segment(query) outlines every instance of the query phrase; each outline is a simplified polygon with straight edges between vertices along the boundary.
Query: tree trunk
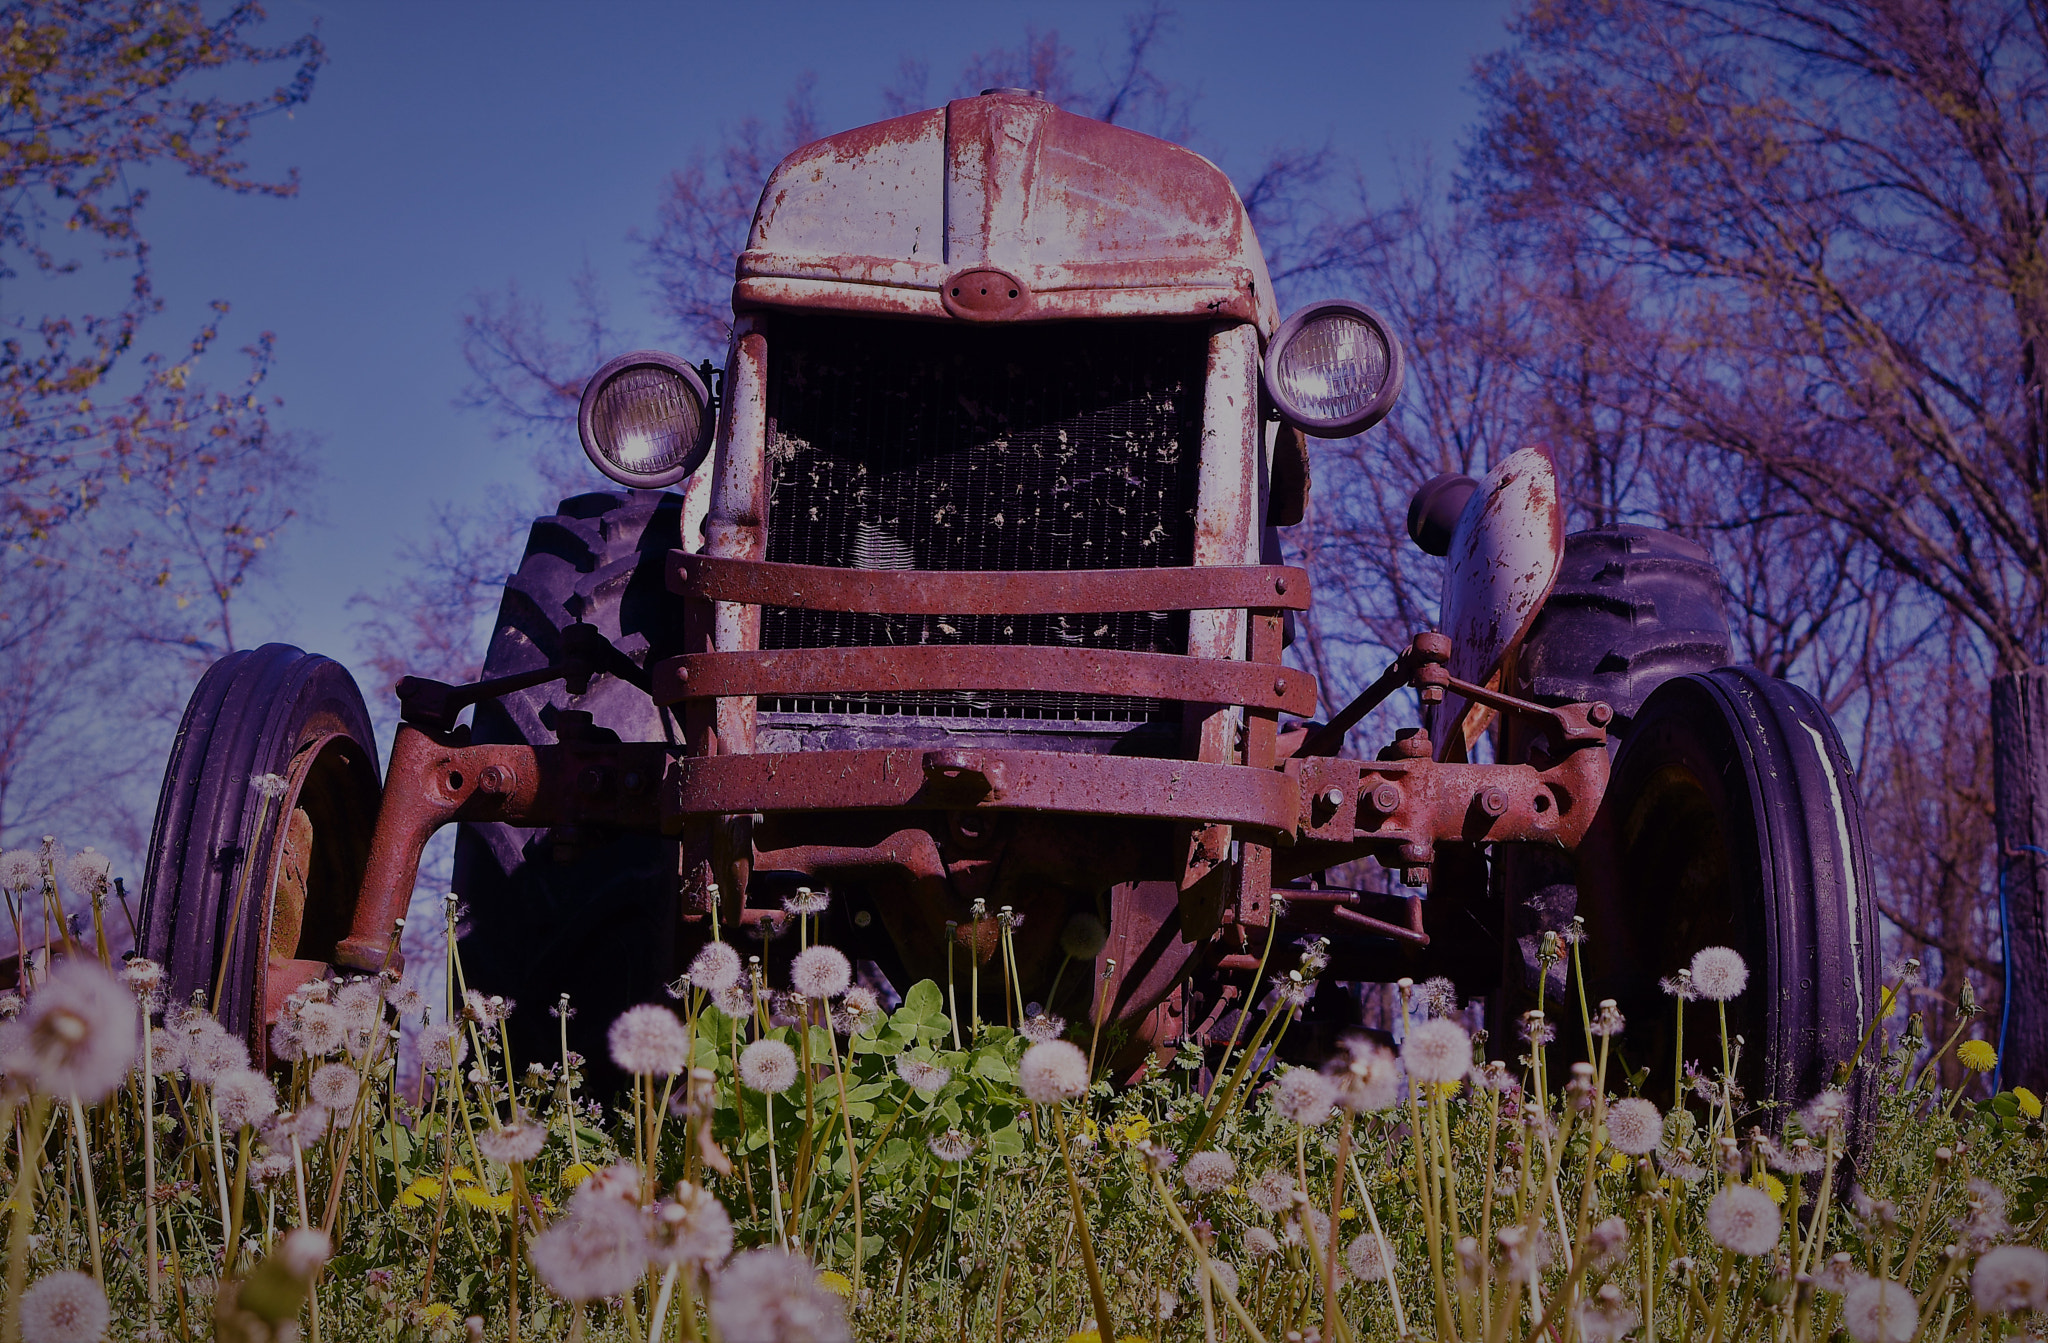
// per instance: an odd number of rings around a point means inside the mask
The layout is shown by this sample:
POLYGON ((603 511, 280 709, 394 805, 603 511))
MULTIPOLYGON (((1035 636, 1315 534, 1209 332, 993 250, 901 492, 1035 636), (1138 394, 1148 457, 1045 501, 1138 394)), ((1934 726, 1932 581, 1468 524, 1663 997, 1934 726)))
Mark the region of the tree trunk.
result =
POLYGON ((2048 1091, 2048 851, 2048 783, 2048 668, 2039 667, 1995 678, 1992 684, 1991 723, 1998 869, 2003 879, 2007 996, 2001 1071, 2003 1087, 2024 1086, 2040 1094, 2048 1091))

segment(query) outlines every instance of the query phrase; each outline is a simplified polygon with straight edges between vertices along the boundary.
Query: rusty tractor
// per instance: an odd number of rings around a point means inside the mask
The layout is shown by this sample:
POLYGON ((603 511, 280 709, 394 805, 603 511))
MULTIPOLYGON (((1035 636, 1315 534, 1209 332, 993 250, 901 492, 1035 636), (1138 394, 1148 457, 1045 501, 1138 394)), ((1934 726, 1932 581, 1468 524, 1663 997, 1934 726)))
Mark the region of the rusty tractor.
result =
POLYGON ((225 657, 200 682, 169 761, 145 882, 143 948, 170 965, 177 996, 224 984, 223 1017, 257 1043, 291 989, 313 977, 388 968, 427 839, 451 824, 469 984, 516 1000, 527 1058, 555 1055, 548 1008, 569 992, 586 1054, 617 1010, 656 995, 715 927, 776 970, 786 899, 829 889, 821 934, 895 985, 948 978, 998 1022, 1029 1000, 1108 1040, 1123 1070, 1185 1042, 1220 1042, 1307 938, 1326 939, 1330 964, 1293 1040, 1310 1049, 1357 1022, 1358 986, 1441 974, 1494 1011, 1490 1048, 1512 1058, 1515 1020, 1541 986, 1575 1038, 1549 936, 1580 928, 1592 993, 1621 1003, 1629 1066, 1669 1061, 1672 1007, 1657 985, 1707 944, 1743 951, 1753 987, 1732 1006, 1752 1103, 1805 1097, 1850 1055, 1876 1007, 1875 931, 1855 784, 1835 728, 1809 694, 1732 661, 1719 579, 1705 552, 1676 535, 1625 525, 1565 536, 1554 462, 1541 447, 1513 453, 1482 479, 1439 477, 1416 492, 1409 531, 1446 562, 1444 610, 1360 696, 1319 722, 1320 686, 1284 658, 1311 576, 1282 562, 1281 532, 1301 522, 1311 488, 1306 438, 1361 434, 1392 409, 1404 372, 1395 333, 1359 303, 1321 301, 1282 321, 1247 212, 1224 174, 1187 149, 1065 112, 1029 91, 1002 89, 830 137, 792 153, 767 180, 731 290, 735 324, 722 368, 639 351, 597 370, 580 406, 583 449, 620 491, 577 495, 534 523, 475 684, 401 681, 402 718, 381 783, 365 703, 339 663, 277 644, 225 657), (1341 749, 1371 709, 1412 688, 1423 720, 1362 757, 1341 749), (1331 882, 1371 858, 1399 880, 1331 882), (250 783, 266 773, 288 781, 275 800, 250 783))

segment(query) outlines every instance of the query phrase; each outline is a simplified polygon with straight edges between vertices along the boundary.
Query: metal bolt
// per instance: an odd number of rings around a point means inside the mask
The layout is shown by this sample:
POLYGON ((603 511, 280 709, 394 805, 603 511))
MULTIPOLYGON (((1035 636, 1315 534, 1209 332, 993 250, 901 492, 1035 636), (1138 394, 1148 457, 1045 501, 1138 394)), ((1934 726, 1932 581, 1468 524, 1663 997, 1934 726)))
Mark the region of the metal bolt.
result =
POLYGON ((1372 790, 1369 800, 1373 810, 1382 815, 1390 815, 1399 810, 1404 800, 1404 795, 1399 785, 1391 782, 1383 782, 1372 790))
POLYGON ((1588 721, 1595 726, 1605 726, 1613 719, 1613 709, 1606 702, 1593 702, 1587 710, 1588 721))
POLYGON ((643 793, 647 787, 647 777, 639 771, 628 771, 622 777, 622 785, 625 792, 629 794, 636 795, 643 793))
POLYGON ((577 792, 587 796, 597 794, 604 790, 607 781, 606 773, 602 768, 593 766, 582 771, 577 778, 576 785, 577 792))
POLYGON ((1494 786, 1483 791, 1479 799, 1481 809, 1486 815, 1497 818, 1505 814, 1509 805, 1509 799, 1505 790, 1494 786))
POLYGON ((1333 810, 1341 806, 1345 797, 1344 791, 1340 787, 1332 786, 1324 791, 1320 800, 1329 808, 1333 810))
POLYGON ((493 764, 484 767, 479 773, 477 786, 480 791, 487 794, 502 795, 511 793, 516 785, 516 775, 509 769, 501 765, 493 764))
POLYGON ((1283 678, 1276 678, 1273 684, 1273 692, 1275 696, 1281 696, 1286 693, 1287 683, 1283 678))
POLYGON ((865 909, 854 911, 853 922, 856 927, 865 928, 871 925, 873 917, 871 912, 865 909))
POLYGON ((1280 577, 1275 580, 1275 585, 1276 593, 1281 594, 1285 594, 1288 589, 1288 583, 1286 577, 1280 577))

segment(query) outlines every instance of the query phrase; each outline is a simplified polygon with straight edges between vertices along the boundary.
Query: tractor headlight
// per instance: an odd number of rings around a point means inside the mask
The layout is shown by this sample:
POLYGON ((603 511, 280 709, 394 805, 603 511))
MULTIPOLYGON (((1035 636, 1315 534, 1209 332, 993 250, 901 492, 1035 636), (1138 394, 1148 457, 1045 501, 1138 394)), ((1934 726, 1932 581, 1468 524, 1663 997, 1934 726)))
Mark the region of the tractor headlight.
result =
POLYGON ((1284 417, 1307 434, 1324 438, 1341 438, 1360 432, 1381 420, 1391 409, 1402 387, 1404 360, 1399 343, 1379 316, 1359 303, 1329 299, 1300 310, 1283 323, 1268 347, 1264 370, 1267 393, 1284 417))
POLYGON ((643 350, 616 358, 599 370, 586 384, 579 408, 579 433, 586 454, 604 475, 631 488, 659 489, 687 477, 702 461, 710 447, 713 423, 709 393, 697 371, 673 355, 643 350))

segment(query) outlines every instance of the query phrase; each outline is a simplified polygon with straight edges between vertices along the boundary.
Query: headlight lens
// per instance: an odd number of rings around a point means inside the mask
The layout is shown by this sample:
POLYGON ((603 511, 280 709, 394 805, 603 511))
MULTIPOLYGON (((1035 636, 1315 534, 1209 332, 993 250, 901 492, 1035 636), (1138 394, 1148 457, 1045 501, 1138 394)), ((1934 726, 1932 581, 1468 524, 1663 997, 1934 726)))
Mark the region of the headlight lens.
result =
POLYGON ((1404 363, 1400 346, 1379 316, 1362 305, 1334 299, 1302 309, 1284 322, 1269 346, 1265 368, 1267 392, 1284 417, 1308 434, 1328 438, 1350 436, 1375 424, 1389 412, 1400 391, 1404 363))
POLYGON ((702 461, 710 446, 712 423, 709 394, 695 369, 665 352, 641 351, 612 360, 587 382, 579 410, 579 431, 586 454, 605 476, 633 488, 661 488, 687 477, 702 461))

